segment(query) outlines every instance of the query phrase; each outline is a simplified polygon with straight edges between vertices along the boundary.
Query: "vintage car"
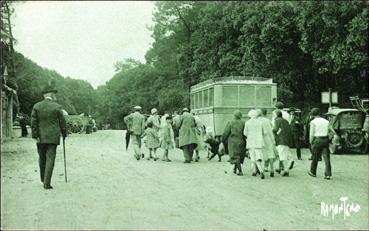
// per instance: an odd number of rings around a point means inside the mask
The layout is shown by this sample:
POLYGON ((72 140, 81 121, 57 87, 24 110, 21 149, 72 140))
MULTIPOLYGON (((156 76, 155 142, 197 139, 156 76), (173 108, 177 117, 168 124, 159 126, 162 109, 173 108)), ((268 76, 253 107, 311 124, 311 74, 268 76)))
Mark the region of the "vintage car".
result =
POLYGON ((329 150, 332 154, 340 152, 344 150, 346 151, 363 152, 363 149, 365 149, 365 142, 362 130, 364 119, 364 115, 360 110, 354 109, 332 108, 334 109, 329 110, 326 116, 335 132, 335 134, 331 131, 329 135, 330 141, 329 150))

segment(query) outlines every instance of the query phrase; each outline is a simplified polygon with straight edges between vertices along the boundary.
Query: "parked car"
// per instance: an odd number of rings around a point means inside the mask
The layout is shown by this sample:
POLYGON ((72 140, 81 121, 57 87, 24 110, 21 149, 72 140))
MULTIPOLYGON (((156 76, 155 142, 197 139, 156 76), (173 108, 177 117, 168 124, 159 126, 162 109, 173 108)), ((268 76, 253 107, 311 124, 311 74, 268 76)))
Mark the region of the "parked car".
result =
POLYGON ((342 151, 347 151, 364 152, 366 144, 362 130, 364 121, 364 114, 360 111, 356 109, 348 108, 333 108, 326 113, 327 118, 330 122, 330 124, 334 130, 336 134, 331 131, 329 135, 330 141, 329 150, 332 154, 341 152, 342 151))

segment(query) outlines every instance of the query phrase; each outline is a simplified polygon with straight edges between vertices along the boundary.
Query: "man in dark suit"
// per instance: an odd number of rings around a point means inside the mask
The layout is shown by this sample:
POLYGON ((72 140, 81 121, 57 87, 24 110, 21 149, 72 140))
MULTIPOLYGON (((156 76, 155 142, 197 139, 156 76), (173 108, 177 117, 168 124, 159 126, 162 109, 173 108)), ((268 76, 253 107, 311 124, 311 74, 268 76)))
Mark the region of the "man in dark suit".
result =
POLYGON ((63 114, 61 105, 55 102, 57 90, 51 86, 47 86, 42 93, 44 97, 43 101, 36 103, 33 107, 31 115, 31 120, 32 138, 36 139, 37 143, 37 148, 39 156, 40 177, 45 189, 52 189, 51 182, 52 174, 54 166, 57 146, 60 144, 60 134, 62 134, 64 140, 67 135, 66 122, 63 114))
POLYGON ((302 124, 295 108, 290 108, 291 124, 290 122, 291 129, 294 145, 296 149, 297 158, 298 160, 302 160, 301 155, 301 148, 300 137, 304 136, 303 135, 303 129, 302 124))

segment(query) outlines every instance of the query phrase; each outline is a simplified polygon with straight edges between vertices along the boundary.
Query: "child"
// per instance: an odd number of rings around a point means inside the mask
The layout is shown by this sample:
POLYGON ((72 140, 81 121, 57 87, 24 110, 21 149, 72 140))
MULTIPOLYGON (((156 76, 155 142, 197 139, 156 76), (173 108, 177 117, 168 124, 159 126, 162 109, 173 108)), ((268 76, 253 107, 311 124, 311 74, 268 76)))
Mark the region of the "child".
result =
POLYGON ((208 149, 208 159, 209 161, 217 155, 218 155, 218 161, 221 162, 221 154, 219 151, 219 147, 221 142, 219 137, 214 137, 213 133, 211 132, 209 132, 206 136, 206 138, 204 142, 207 145, 208 149))
POLYGON ((153 129, 153 124, 152 122, 148 122, 147 127, 148 127, 145 131, 144 137, 145 135, 146 137, 146 146, 149 150, 149 157, 147 158, 148 160, 153 159, 154 159, 155 162, 158 158, 156 155, 156 151, 157 149, 160 145, 159 138, 157 130, 156 131, 154 127, 153 129))
POLYGON ((169 149, 173 149, 174 147, 174 132, 172 126, 172 118, 169 114, 167 117, 166 115, 166 123, 162 126, 161 131, 162 140, 161 141, 161 145, 160 145, 164 150, 164 154, 162 160, 162 161, 166 161, 168 162, 172 161, 168 158, 168 155, 169 149))

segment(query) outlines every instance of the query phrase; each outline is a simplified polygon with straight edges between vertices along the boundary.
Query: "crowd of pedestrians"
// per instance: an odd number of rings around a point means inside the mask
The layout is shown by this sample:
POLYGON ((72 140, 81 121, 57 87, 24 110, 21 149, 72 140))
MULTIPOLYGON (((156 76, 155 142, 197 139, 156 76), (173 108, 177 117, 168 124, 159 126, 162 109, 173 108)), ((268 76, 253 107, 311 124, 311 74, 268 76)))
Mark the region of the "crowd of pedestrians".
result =
MULTIPOLYGON (((209 161, 217 155, 220 162, 224 152, 229 155, 229 161, 233 166, 233 173, 243 176, 242 165, 247 157, 251 160, 252 176, 260 175, 261 180, 265 178, 265 173, 270 171, 270 177, 274 177, 276 172, 286 177, 290 175, 290 171, 294 166, 295 160, 291 147, 296 147, 296 158, 302 161, 300 138, 303 134, 302 124, 293 108, 287 113, 283 108, 283 103, 277 101, 276 108, 272 113, 271 120, 267 118, 267 108, 249 110, 246 123, 240 111, 236 110, 233 115, 233 119, 227 123, 222 136, 215 136, 211 129, 204 126, 199 116, 184 107, 181 114, 176 112, 172 115, 166 114, 160 117, 156 108, 151 109, 151 114, 146 121, 145 116, 141 114, 142 107, 138 106, 134 107, 134 112, 124 118, 134 151, 134 157, 138 160, 144 157, 141 150, 143 143, 149 149, 148 159, 158 160, 157 149, 162 148, 161 160, 170 162, 169 154, 172 149, 179 148, 183 151, 184 163, 198 162, 200 158, 199 151, 203 149, 207 149, 209 161)), ((312 155, 311 170, 307 173, 315 178, 318 160, 323 156, 326 166, 325 179, 331 179, 331 168, 328 149, 328 135, 329 125, 328 121, 319 116, 319 109, 315 108, 310 112, 309 131, 309 142, 312 155)))

